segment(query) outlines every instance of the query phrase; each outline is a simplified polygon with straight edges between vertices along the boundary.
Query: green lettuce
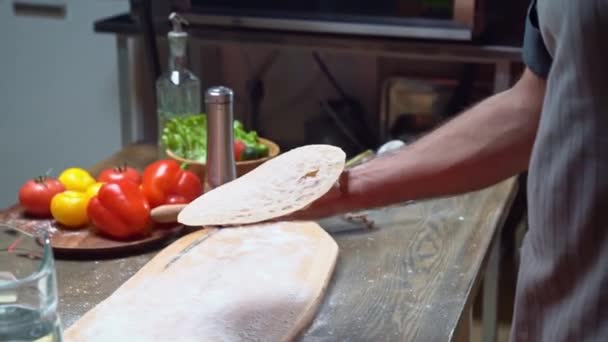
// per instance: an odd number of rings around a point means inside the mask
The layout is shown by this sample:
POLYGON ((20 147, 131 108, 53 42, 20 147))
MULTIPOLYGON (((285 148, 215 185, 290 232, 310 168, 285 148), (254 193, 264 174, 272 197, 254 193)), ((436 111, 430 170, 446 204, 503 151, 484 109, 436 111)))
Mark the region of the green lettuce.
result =
MULTIPOLYGON (((185 159, 201 162, 206 162, 207 145, 207 118, 205 114, 198 114, 194 115, 177 116, 166 121, 162 130, 161 141, 165 148, 171 151, 176 155, 185 159)), ((233 130, 234 138, 243 141, 247 146, 259 148, 260 144, 257 132, 253 131, 248 132, 240 121, 234 119, 233 126, 233 130)))

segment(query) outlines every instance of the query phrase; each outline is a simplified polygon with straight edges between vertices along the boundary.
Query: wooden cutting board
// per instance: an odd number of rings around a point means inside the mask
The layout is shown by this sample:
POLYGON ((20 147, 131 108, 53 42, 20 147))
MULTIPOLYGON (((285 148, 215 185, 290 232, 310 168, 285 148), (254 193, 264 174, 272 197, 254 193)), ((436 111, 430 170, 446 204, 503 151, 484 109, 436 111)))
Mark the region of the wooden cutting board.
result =
POLYGON ((140 252, 159 247, 159 245, 166 244, 172 239, 177 238, 185 228, 177 223, 163 225, 159 224, 154 225, 149 235, 129 240, 116 240, 98 233, 92 225, 88 225, 79 229, 68 229, 62 227, 52 219, 29 217, 18 204, 8 209, 0 212, 0 223, 12 226, 28 234, 34 234, 40 231, 46 231, 50 232, 51 245, 56 255, 63 257, 93 258, 102 257, 117 257, 124 253, 140 252))
POLYGON ((333 272, 338 253, 337 243, 319 226, 312 222, 278 222, 238 228, 204 229, 183 237, 163 250, 108 298, 87 313, 64 333, 67 341, 244 341, 284 341, 292 339, 311 322, 333 272))

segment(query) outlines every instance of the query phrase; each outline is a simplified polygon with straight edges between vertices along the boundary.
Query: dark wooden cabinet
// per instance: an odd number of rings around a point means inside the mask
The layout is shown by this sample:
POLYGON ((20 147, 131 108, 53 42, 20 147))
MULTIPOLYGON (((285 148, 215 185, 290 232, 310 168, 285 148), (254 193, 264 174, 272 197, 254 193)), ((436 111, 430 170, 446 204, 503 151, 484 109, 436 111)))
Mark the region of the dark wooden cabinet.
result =
MULTIPOLYGON (((402 38, 448 41, 478 41, 507 34, 516 35, 517 30, 508 29, 520 23, 529 0, 513 0, 509 1, 489 0, 378 0, 374 1, 356 0, 304 0, 296 1, 262 0, 255 1, 247 0, 151 0, 154 14, 158 21, 164 21, 171 10, 179 11, 194 25, 309 33, 402 38)), ((131 0, 133 6, 142 0, 131 0)))

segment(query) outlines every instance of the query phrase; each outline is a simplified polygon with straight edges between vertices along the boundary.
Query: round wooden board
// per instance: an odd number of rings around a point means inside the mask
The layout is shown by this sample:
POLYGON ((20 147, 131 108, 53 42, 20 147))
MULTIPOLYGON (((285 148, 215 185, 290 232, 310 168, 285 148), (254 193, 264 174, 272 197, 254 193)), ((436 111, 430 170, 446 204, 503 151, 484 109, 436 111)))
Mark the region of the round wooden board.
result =
POLYGON ((126 241, 115 240, 97 233, 89 226, 76 230, 61 228, 53 219, 38 219, 27 216, 19 206, 15 206, 0 213, 0 223, 9 225, 30 234, 45 230, 51 232, 51 244, 55 253, 60 256, 83 258, 92 257, 98 258, 103 257, 116 257, 128 253, 143 252, 153 247, 161 245, 179 236, 185 227, 178 225, 172 225, 153 228, 152 233, 147 237, 126 241))

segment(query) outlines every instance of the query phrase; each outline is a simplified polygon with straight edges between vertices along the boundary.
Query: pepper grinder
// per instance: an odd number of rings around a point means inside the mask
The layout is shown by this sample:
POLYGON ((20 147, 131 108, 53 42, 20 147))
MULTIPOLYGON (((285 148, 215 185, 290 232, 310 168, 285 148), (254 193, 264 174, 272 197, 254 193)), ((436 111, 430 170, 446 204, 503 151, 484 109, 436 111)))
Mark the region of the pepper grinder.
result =
POLYGON ((207 138, 207 178, 209 185, 212 189, 231 181, 236 178, 236 170, 234 157, 233 126, 233 91, 227 87, 221 86, 209 88, 205 94, 205 101, 208 125, 207 138))

